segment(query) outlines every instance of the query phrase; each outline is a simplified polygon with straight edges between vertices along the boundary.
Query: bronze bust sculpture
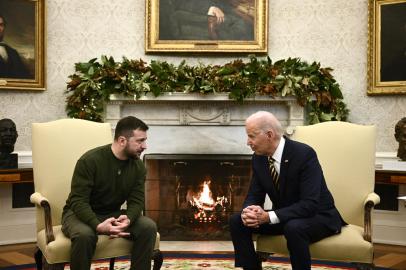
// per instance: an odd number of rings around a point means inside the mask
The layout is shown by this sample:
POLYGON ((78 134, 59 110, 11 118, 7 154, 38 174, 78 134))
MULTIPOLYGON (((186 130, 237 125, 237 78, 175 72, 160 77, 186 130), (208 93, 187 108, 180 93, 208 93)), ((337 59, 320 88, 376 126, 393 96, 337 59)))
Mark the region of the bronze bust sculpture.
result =
POLYGON ((17 168, 18 166, 18 158, 17 154, 12 154, 18 135, 15 123, 11 119, 5 118, 0 120, 0 169, 4 169, 17 168))
POLYGON ((398 152, 397 153, 397 157, 399 157, 402 161, 406 161, 406 117, 403 117, 400 121, 399 120, 395 126, 395 136, 396 140, 399 144, 398 152))

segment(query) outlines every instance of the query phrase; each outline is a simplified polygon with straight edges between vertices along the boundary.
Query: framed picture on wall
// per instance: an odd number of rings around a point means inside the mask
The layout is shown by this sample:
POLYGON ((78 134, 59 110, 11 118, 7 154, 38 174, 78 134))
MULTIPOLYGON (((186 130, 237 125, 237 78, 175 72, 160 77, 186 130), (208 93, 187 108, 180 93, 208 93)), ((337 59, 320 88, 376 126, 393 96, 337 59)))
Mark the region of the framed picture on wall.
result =
POLYGON ((369 39, 368 62, 368 94, 406 94, 406 0, 369 0, 369 39))
POLYGON ((0 89, 33 90, 45 90, 45 67, 44 10, 44 0, 0 0, 0 89))
POLYGON ((267 53, 268 13, 268 0, 146 0, 146 16, 145 49, 146 53, 163 52, 203 52, 214 53, 218 52, 251 53, 267 53))

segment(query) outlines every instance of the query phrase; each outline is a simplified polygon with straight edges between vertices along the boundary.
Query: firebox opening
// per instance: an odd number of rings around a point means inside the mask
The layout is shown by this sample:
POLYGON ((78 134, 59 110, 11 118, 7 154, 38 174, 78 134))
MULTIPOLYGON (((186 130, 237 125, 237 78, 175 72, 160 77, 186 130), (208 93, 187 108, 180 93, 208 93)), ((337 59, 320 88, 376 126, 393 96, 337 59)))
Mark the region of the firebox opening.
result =
POLYGON ((231 214, 241 211, 243 201, 247 192, 251 174, 250 163, 251 155, 190 155, 146 154, 144 160, 147 168, 146 189, 146 201, 145 214, 156 221, 162 240, 229 240, 228 221, 231 214))

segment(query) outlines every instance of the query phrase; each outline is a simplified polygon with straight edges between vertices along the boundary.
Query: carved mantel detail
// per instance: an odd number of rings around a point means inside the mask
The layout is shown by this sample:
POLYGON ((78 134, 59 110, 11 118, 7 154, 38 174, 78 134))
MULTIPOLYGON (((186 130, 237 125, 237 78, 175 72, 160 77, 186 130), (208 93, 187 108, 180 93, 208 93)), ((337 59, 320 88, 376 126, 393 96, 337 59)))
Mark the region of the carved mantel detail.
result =
POLYGON ((192 102, 185 105, 179 107, 180 113, 180 124, 183 125, 230 125, 231 121, 230 116, 230 111, 227 105, 223 104, 220 106, 213 106, 209 104, 204 104, 192 102))
POLYGON ((286 128, 287 132, 291 133, 294 127, 298 125, 303 125, 304 121, 304 108, 298 105, 295 98, 272 98, 264 96, 258 96, 254 98, 248 99, 241 103, 229 99, 227 94, 209 94, 205 95, 193 94, 174 93, 155 97, 147 95, 137 100, 132 98, 114 95, 110 96, 110 100, 106 105, 106 110, 105 121, 114 124, 122 117, 129 115, 134 115, 144 120, 148 125, 165 126, 237 126, 243 126, 246 118, 255 111, 262 110, 270 111, 275 114, 286 128))

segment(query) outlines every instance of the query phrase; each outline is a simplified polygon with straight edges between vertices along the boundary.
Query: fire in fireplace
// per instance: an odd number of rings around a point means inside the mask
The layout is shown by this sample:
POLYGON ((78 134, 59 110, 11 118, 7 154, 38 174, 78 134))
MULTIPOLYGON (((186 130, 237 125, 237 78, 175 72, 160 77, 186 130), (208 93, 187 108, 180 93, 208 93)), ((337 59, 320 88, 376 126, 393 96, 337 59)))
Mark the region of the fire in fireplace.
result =
POLYGON ((240 211, 248 188, 251 173, 250 168, 250 155, 172 155, 150 154, 144 156, 147 169, 146 190, 146 214, 157 222, 162 240, 225 240, 229 239, 228 220, 231 214, 240 211))
MULTIPOLYGON (((207 228, 207 225, 218 226, 222 226, 227 223, 228 212, 231 211, 232 192, 232 188, 230 184, 226 188, 226 192, 217 191, 214 195, 211 189, 213 180, 207 175, 198 186, 197 184, 197 190, 190 186, 185 194, 177 191, 176 193, 177 201, 182 202, 177 205, 176 209, 184 212, 183 221, 182 223, 186 224, 192 228, 199 230, 199 228, 203 226, 207 228)), ((178 187, 181 185, 179 180, 178 187)))

